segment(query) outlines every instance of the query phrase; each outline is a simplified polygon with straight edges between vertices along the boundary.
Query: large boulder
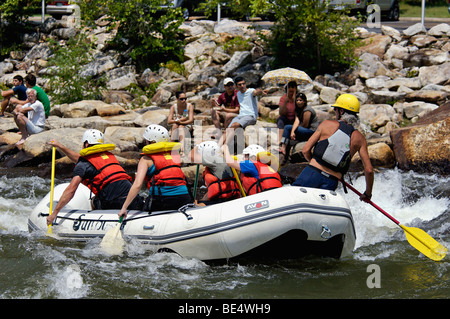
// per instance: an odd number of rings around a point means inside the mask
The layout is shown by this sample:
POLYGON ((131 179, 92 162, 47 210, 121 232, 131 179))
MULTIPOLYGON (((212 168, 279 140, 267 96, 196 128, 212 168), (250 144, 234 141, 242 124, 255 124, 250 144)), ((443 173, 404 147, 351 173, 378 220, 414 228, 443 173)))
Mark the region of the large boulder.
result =
MULTIPOLYGON (((377 167, 383 167, 390 168, 395 165, 395 160, 394 153, 390 147, 390 146, 385 143, 381 142, 368 146, 368 151, 372 166, 377 167)), ((352 158, 350 170, 354 171, 355 170, 359 170, 363 169, 363 165, 358 152, 352 158)))
POLYGON ((449 163, 450 157, 450 101, 446 104, 431 112, 422 118, 414 125, 391 131, 391 137, 393 144, 394 154, 400 169, 442 174, 447 176, 450 172, 450 167, 449 163))
POLYGON ((374 36, 363 40, 363 46, 357 49, 356 52, 357 54, 365 52, 369 53, 374 54, 382 58, 385 53, 388 46, 392 41, 391 37, 387 35, 384 35, 378 34, 374 36))
POLYGON ((93 116, 97 115, 102 116, 109 116, 121 114, 125 114, 125 110, 122 106, 115 104, 109 104, 102 101, 94 100, 85 100, 77 102, 68 104, 63 104, 52 108, 51 115, 54 115, 66 118, 76 118, 93 116))
POLYGON ((443 84, 448 81, 449 81, 450 77, 450 62, 447 62, 440 65, 424 66, 420 67, 418 76, 423 86, 431 84, 443 84))

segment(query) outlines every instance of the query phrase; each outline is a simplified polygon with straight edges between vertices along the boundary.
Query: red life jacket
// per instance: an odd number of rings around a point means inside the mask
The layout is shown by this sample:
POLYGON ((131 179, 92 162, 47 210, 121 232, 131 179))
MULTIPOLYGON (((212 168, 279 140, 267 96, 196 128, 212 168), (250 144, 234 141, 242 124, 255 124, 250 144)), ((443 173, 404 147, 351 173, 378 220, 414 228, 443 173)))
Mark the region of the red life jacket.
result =
POLYGON ((91 180, 86 179, 82 181, 85 185, 89 187, 96 196, 106 185, 107 185, 113 182, 121 180, 128 180, 131 182, 132 178, 128 175, 119 163, 116 158, 112 153, 106 151, 87 155, 81 157, 88 161, 97 169, 99 173, 91 180))
POLYGON ((168 151, 166 152, 162 152, 151 154, 144 154, 150 157, 154 163, 155 167, 155 171, 151 179, 147 179, 147 184, 149 190, 151 186, 179 186, 186 185, 186 181, 185 176, 181 168, 181 161, 180 156, 178 152, 172 152, 168 151))
POLYGON ((212 173, 208 167, 205 168, 203 175, 204 180, 206 185, 208 189, 208 200, 217 199, 231 199, 240 197, 240 192, 239 187, 236 181, 233 177, 222 179, 221 180, 212 173))
POLYGON ((258 161, 251 161, 255 166, 259 174, 259 179, 241 173, 241 177, 242 185, 247 195, 252 195, 264 191, 280 187, 282 187, 281 179, 279 174, 273 169, 269 166, 258 161))

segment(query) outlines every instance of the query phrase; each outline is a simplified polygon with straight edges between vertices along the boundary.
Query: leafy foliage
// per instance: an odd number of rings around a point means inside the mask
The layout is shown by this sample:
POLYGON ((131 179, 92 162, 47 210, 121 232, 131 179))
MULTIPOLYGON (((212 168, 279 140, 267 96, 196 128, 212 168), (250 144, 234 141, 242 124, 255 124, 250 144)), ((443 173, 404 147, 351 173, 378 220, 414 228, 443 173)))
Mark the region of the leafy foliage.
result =
POLYGON ((92 77, 83 75, 82 72, 87 64, 95 59, 90 55, 91 45, 85 34, 81 33, 67 41, 65 47, 53 40, 49 41, 54 54, 49 61, 50 74, 46 76, 49 80, 47 86, 50 95, 52 95, 56 104, 71 103, 85 99, 97 99, 101 94, 101 90, 105 84, 99 79, 93 79, 92 77))
MULTIPOLYGON (((216 17, 218 4, 222 5, 221 6, 221 12, 225 13, 227 17, 239 19, 252 16, 251 3, 252 5, 253 0, 208 0, 199 4, 199 10, 205 13, 206 16, 212 17, 216 17)), ((260 7, 260 12, 265 11, 266 4, 264 1, 260 4, 264 7, 260 7)))
POLYGON ((236 37, 228 41, 223 46, 225 52, 231 55, 236 51, 244 51, 251 50, 251 46, 248 39, 245 39, 239 36, 236 37))
POLYGON ((357 47, 361 45, 361 41, 352 30, 361 23, 356 19, 348 16, 342 11, 327 11, 325 2, 313 0, 255 0, 251 2, 251 10, 255 15, 262 10, 269 10, 275 17, 275 22, 272 31, 272 35, 266 39, 275 57, 274 67, 292 67, 302 69, 312 76, 326 72, 330 73, 357 64, 357 58, 354 52, 357 47))
POLYGON ((37 11, 41 4, 41 0, 0 0, 0 57, 7 55, 9 51, 13 50, 21 44, 23 31, 27 29, 27 27, 25 23, 30 15, 37 11))
POLYGON ((0 9, 2 20, 6 20, 9 23, 22 23, 34 12, 41 7, 41 0, 2 0, 0 3, 0 9))
POLYGON ((159 63, 171 60, 181 61, 183 57, 183 51, 184 43, 180 39, 180 32, 179 27, 184 21, 181 8, 161 7, 169 2, 166 0, 131 0, 127 1, 117 0, 92 0, 81 3, 81 11, 84 12, 83 18, 87 21, 93 21, 102 14, 106 14, 107 19, 111 22, 110 27, 118 32, 113 42, 117 50, 127 51, 128 50, 138 69, 142 70, 148 67, 157 67, 159 63))

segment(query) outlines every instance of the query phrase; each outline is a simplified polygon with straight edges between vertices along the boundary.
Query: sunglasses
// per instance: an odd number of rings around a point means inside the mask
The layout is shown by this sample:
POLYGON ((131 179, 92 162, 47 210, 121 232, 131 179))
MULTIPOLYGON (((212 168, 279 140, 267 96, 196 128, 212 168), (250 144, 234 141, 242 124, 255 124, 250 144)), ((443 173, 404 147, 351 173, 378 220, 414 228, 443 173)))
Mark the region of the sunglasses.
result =
POLYGON ((245 83, 239 83, 236 85, 240 86, 244 86, 247 84, 245 83))
POLYGON ((186 99, 188 98, 179 98, 179 100, 184 101, 188 100, 186 99))

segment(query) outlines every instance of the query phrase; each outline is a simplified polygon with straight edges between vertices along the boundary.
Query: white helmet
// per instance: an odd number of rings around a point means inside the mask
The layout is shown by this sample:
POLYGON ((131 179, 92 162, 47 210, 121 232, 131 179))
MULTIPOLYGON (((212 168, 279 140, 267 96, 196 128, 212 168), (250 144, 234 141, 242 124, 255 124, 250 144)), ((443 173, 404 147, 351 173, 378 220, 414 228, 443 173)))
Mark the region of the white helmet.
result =
POLYGON ((251 158, 251 156, 255 156, 256 157, 259 152, 264 152, 265 150, 262 146, 255 144, 251 144, 243 150, 243 154, 245 155, 248 154, 251 158))
POLYGON ((168 130, 164 127, 160 125, 154 124, 152 124, 146 127, 143 137, 147 140, 151 142, 153 141, 157 143, 160 142, 167 142, 169 139, 169 135, 168 130))
POLYGON ((212 141, 206 141, 197 145, 197 151, 199 154, 213 156, 219 154, 220 148, 218 144, 216 142, 212 141))
POLYGON ((103 142, 103 133, 98 130, 94 129, 87 129, 83 135, 82 140, 83 145, 86 142, 91 145, 102 144, 103 142))

